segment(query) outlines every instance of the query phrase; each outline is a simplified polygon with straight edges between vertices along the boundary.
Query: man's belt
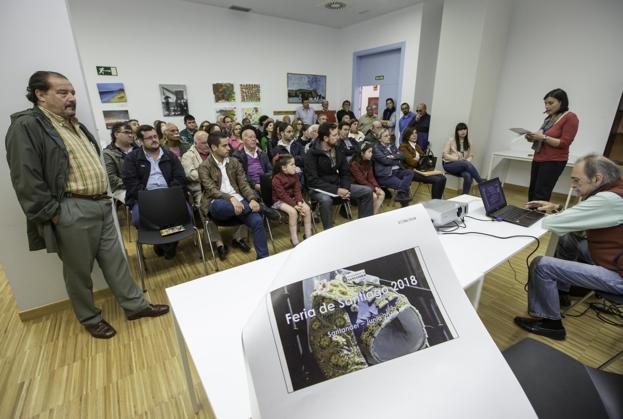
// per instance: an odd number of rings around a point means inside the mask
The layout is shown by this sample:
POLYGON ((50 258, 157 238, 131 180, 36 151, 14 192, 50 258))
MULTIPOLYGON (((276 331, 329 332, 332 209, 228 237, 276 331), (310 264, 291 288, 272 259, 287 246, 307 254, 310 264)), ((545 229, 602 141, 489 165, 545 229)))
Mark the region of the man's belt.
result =
POLYGON ((96 195, 85 195, 68 192, 65 192, 64 195, 65 198, 68 198, 83 199, 96 201, 110 198, 110 196, 106 193, 104 193, 96 195))

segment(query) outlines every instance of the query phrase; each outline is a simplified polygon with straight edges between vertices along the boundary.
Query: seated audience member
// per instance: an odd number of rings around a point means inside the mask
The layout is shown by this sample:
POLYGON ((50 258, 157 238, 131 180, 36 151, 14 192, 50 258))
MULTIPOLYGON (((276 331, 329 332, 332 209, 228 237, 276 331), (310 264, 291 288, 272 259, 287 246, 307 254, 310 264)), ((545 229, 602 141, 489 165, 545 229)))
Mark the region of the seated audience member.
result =
POLYGON ((232 129, 232 133, 228 140, 231 152, 234 152, 242 149, 243 145, 241 137, 241 133, 242 125, 239 123, 235 123, 232 129))
POLYGON ((379 186, 374 175, 372 162, 373 148, 373 144, 368 143, 364 143, 361 148, 361 149, 356 152, 350 165, 350 172, 355 183, 361 185, 370 187, 373 192, 373 213, 377 215, 385 197, 385 193, 379 186))
POLYGON ((337 121, 341 122, 342 121, 344 116, 348 115, 352 123, 352 120, 356 119, 354 113, 350 110, 351 104, 352 103, 348 100, 344 100, 342 104, 342 109, 338 110, 336 115, 337 119, 337 121))
POLYGON ((134 143, 132 131, 129 124, 122 122, 116 122, 111 129, 111 143, 103 151, 103 157, 111 190, 114 198, 120 202, 125 203, 126 190, 125 190, 122 178, 122 173, 123 163, 126 156, 137 147, 134 143))
POLYGON ((346 122, 351 123, 352 121, 349 115, 347 114, 343 116, 341 121, 339 122, 346 122))
POLYGON ((335 124, 324 124, 318 128, 318 139, 313 142, 306 155, 304 171, 306 182, 310 190, 310 198, 319 203, 322 222, 325 229, 331 228, 333 224, 331 213, 331 207, 333 203, 332 195, 336 195, 340 198, 346 200, 354 200, 358 202, 359 216, 360 218, 372 215, 372 191, 369 187, 351 183, 350 175, 345 156, 337 147, 338 137, 338 130, 335 124))
POLYGON ((442 157, 443 161, 443 167, 445 171, 455 176, 463 177, 463 194, 469 194, 471 189, 472 180, 476 180, 477 183, 481 183, 483 180, 480 176, 477 169, 471 162, 473 158, 473 148, 468 136, 468 126, 464 123, 458 123, 455 129, 455 137, 449 139, 444 148, 442 157))
POLYGON ((346 122, 341 122, 339 125, 339 147, 347 158, 347 162, 350 163, 352 159, 354 154, 358 151, 359 143, 353 139, 349 137, 350 129, 350 124, 346 122))
POLYGON ((272 181, 272 192, 273 208, 285 212, 288 216, 288 220, 290 235, 290 240, 293 246, 299 245, 297 230, 299 214, 303 218, 304 224, 304 232, 303 239, 310 237, 312 233, 311 224, 311 211, 309 207, 303 200, 301 190, 301 185, 297 174, 294 157, 287 154, 283 154, 276 157, 272 181))
POLYGON ((350 130, 349 137, 353 139, 357 142, 360 143, 364 141, 365 137, 365 135, 358 129, 359 125, 359 123, 357 119, 352 119, 350 122, 350 130))
POLYGON ((400 142, 401 144, 407 141, 403 137, 403 133, 406 128, 410 125, 411 121, 415 118, 416 114, 410 111, 410 107, 408 103, 401 103, 401 109, 402 115, 398 121, 398 124, 400 136, 400 142))
POLYGON ((305 148, 300 143, 293 140, 293 129, 291 125, 282 122, 277 125, 274 132, 278 140, 276 145, 272 150, 272 155, 273 157, 284 154, 291 155, 295 160, 297 171, 297 173, 301 173, 304 165, 305 148))
POLYGON ((273 137, 274 125, 275 125, 272 119, 268 118, 264 123, 262 131, 262 136, 260 139, 260 148, 266 153, 270 156, 271 146, 270 146, 272 135, 273 137))
POLYGON ((310 103, 309 98, 303 96, 302 101, 302 106, 296 110, 295 118, 303 120, 304 124, 310 125, 314 124, 316 120, 316 115, 314 110, 310 107, 310 103))
POLYGON ((190 146, 194 143, 194 135, 197 130, 197 124, 194 116, 188 114, 184 116, 184 122, 185 128, 180 133, 181 140, 185 143, 190 146))
POLYGON ((173 153, 179 160, 181 157, 191 146, 181 141, 180 133, 176 125, 172 123, 167 123, 164 130, 164 134, 163 141, 162 145, 167 149, 173 153))
POLYGON ((373 106, 369 105, 366 108, 366 114, 362 115, 359 119, 359 130, 367 135, 369 130, 373 128, 373 123, 378 121, 380 125, 381 123, 377 115, 374 114, 374 110, 373 106))
POLYGON ((291 117, 288 115, 284 115, 282 119, 282 122, 289 124, 291 124, 291 117))
POLYGON ((377 120, 372 123, 372 127, 368 131, 364 139, 365 142, 376 143, 380 140, 380 136, 382 132, 383 128, 381 122, 377 120))
POLYGON ((209 124, 206 132, 209 134, 220 132, 222 131, 221 127, 219 124, 215 123, 213 124, 209 124))
MULTIPOLYGON (((538 256, 531 261, 528 277, 528 312, 532 318, 517 317, 513 320, 519 327, 529 332, 558 340, 565 340, 566 332, 561 320, 560 305, 570 306, 569 291, 572 286, 623 296, 623 180, 620 167, 604 156, 588 155, 578 160, 571 171, 571 184, 576 193, 582 197, 583 201, 555 215, 544 217, 542 227, 561 236, 558 242, 554 257, 538 256), (574 232, 585 232, 585 239, 574 232)), ((525 207, 548 212, 557 212, 562 209, 560 205, 544 201, 529 201, 525 207)))
MULTIPOLYGON (((142 148, 138 148, 126 156, 123 167, 123 180, 126 190, 126 204, 131 207, 133 224, 138 228, 140 224, 139 216, 140 210, 138 204, 138 192, 144 190, 149 190, 179 186, 186 192, 186 178, 184 170, 177 156, 165 147, 161 146, 154 128, 148 125, 142 125, 137 132, 138 137, 142 144, 142 148)), ((170 259, 175 256, 177 243, 154 246, 154 250, 157 255, 170 259)))
POLYGON ((315 141, 318 136, 318 130, 319 126, 316 124, 309 126, 305 131, 304 129, 303 135, 295 142, 299 143, 305 154, 307 153, 311 144, 315 141))
POLYGON ((413 127, 407 127, 403 133, 403 139, 406 141, 400 145, 399 149, 405 157, 404 162, 404 166, 414 171, 413 181, 432 185, 431 190, 431 199, 442 199, 446 183, 446 178, 441 171, 435 170, 424 171, 418 169, 420 159, 426 155, 425 151, 421 149, 417 141, 418 134, 413 127))
POLYGON ((261 193, 260 180, 262 175, 270 175, 273 169, 268 155, 257 146, 257 140, 252 126, 245 126, 242 130, 242 135, 243 148, 231 154, 241 163, 249 184, 257 193, 261 193))
POLYGON ((235 158, 229 158, 229 147, 226 133, 212 133, 208 139, 211 151, 210 157, 199 166, 199 176, 203 191, 203 196, 201 202, 201 209, 204 215, 220 221, 224 221, 236 218, 250 228, 253 233, 253 241, 257 259, 268 257, 268 249, 261 212, 261 207, 257 200, 254 190, 247 181, 241 163, 235 158))
POLYGON ((322 125, 324 123, 328 122, 327 119, 326 115, 322 114, 320 115, 319 115, 316 122, 318 125, 322 125))
POLYGON ((415 116, 408 125, 414 127, 418 134, 418 143, 423 150, 427 150, 429 146, 428 136, 430 125, 431 116, 427 112, 427 108, 424 103, 420 103, 416 105, 416 111, 415 116))
POLYGON ((294 131, 293 134, 293 138, 296 140, 300 138, 303 134, 305 130, 305 125, 303 121, 299 119, 295 119, 292 125, 294 131))
POLYGON ((211 124, 210 121, 206 120, 204 120, 200 125, 199 130, 206 131, 204 132, 208 132, 208 128, 211 124))
POLYGON ((408 205, 410 192, 410 187, 413 176, 413 171, 402 168, 402 163, 404 156, 396 147, 392 142, 390 133, 388 129, 383 128, 378 142, 374 144, 373 151, 374 170, 376 178, 380 186, 391 188, 397 190, 396 199, 403 207, 408 205))
POLYGON ((228 115, 224 115, 222 121, 221 129, 224 132, 230 137, 232 136, 233 124, 233 118, 228 115))
POLYGON ((323 115, 326 117, 326 122, 335 123, 339 122, 338 120, 337 122, 337 117, 335 111, 333 111, 329 110, 329 103, 326 99, 321 102, 322 109, 321 110, 317 112, 319 124, 320 124, 320 116, 323 115))
POLYGON ((247 117, 245 117, 241 120, 241 124, 242 126, 251 125, 251 118, 247 117))
POLYGON ((390 130, 390 134, 394 132, 396 123, 396 113, 395 102, 391 97, 386 100, 386 107, 383 112, 382 121, 382 126, 390 130))
POLYGON ((132 135, 133 143, 138 146, 137 140, 136 133, 140 124, 138 120, 134 119, 131 119, 127 122, 130 127, 132 132, 132 135))
POLYGON ((166 124, 166 122, 161 120, 155 120, 153 125, 156 131, 158 137, 161 143, 161 145, 164 140, 164 132, 166 124))

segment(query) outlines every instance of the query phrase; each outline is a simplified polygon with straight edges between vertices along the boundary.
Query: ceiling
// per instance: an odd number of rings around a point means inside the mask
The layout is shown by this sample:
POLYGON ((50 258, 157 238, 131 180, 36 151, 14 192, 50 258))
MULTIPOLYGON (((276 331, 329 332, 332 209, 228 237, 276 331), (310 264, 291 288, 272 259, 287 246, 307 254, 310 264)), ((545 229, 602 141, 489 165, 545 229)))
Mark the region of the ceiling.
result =
MULTIPOLYGON (((233 5, 252 9, 250 13, 265 15, 336 28, 342 28, 422 2, 424 0, 340 0, 347 5, 343 10, 328 10, 324 5, 331 0, 185 0, 191 2, 226 8, 233 5)), ((246 13, 237 11, 231 13, 246 13)))

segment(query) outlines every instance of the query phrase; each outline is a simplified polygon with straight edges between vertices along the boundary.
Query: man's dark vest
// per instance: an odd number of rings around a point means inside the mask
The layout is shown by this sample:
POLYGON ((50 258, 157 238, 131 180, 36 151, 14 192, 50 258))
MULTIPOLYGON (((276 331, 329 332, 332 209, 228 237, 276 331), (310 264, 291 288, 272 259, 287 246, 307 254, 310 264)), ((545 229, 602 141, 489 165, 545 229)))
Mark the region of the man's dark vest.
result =
MULTIPOLYGON (((623 223, 621 225, 598 229, 586 230, 589 252, 595 264, 617 272, 623 277, 623 223)), ((590 196, 600 192, 613 192, 623 199, 623 179, 621 178, 615 182, 603 186, 592 192, 590 196)))

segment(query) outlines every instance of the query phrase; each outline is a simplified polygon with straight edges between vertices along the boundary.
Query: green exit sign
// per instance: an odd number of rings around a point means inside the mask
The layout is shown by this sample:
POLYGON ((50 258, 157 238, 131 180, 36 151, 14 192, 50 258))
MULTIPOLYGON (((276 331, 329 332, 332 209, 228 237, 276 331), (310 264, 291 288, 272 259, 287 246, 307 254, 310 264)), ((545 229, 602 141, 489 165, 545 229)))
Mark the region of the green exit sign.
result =
POLYGON ((97 74, 101 76, 116 76, 118 75, 116 67, 106 66, 96 66, 97 74))
POLYGON ((377 75, 376 77, 375 75, 375 80, 384 80, 384 75, 377 75))

